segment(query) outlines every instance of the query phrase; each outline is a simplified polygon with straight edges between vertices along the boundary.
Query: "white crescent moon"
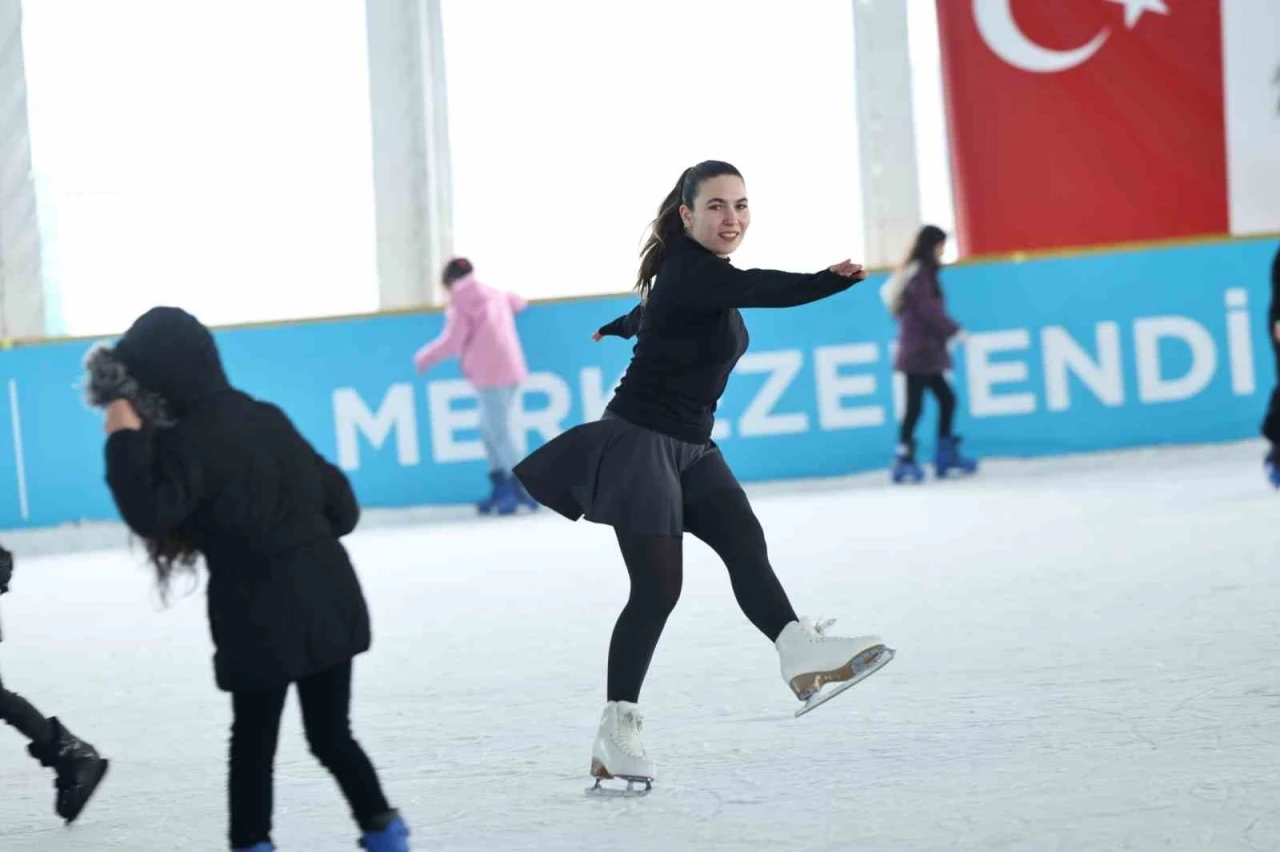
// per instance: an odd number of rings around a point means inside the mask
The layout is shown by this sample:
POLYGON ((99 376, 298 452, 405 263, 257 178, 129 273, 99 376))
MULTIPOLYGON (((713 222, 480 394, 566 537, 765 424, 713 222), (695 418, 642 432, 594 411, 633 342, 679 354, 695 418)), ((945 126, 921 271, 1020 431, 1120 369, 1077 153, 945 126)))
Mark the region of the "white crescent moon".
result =
POLYGON ((1058 51, 1046 48, 1032 41, 1019 29, 1012 16, 1011 0, 973 0, 973 14, 980 34, 992 52, 1009 64, 1029 72, 1040 73, 1056 73, 1076 67, 1089 59, 1102 47, 1109 35, 1109 30, 1104 28, 1088 43, 1072 50, 1058 51))

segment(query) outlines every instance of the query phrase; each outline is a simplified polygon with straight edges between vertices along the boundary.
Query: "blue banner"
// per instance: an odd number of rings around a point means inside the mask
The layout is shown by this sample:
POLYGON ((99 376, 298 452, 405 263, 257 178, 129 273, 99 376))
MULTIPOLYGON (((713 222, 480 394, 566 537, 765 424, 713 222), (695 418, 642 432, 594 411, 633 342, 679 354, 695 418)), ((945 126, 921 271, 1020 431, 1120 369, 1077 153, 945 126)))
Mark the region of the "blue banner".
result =
MULTIPOLYGON (((1274 241, 1260 239, 1039 260, 966 264, 942 271, 949 309, 969 335, 956 347, 953 380, 961 401, 956 425, 970 453, 980 457, 1047 455, 1158 444, 1235 440, 1255 435, 1275 374, 1266 319, 1274 241)), ((412 352, 442 329, 442 314, 425 312, 217 331, 231 381, 282 406, 319 450, 349 472, 363 506, 380 507, 469 502, 485 496, 488 488, 473 393, 451 361, 420 377, 411 366, 412 352)), ((888 467, 895 444, 903 390, 891 367, 895 328, 879 297, 881 274, 838 296, 804 308, 744 311, 752 340, 721 404, 715 437, 742 481, 837 475, 888 467)), ((30 345, 0 352, 0 528, 43 526, 84 519, 117 517, 103 478, 101 415, 85 407, 78 387, 86 341, 30 345)), ((517 321, 532 373, 518 406, 519 431, 531 449, 568 427, 599 416, 629 360, 631 343, 612 338, 591 342, 594 329, 635 305, 632 297, 611 297, 532 305, 517 321)), ((918 435, 924 453, 931 454, 934 412, 929 402, 918 435)))

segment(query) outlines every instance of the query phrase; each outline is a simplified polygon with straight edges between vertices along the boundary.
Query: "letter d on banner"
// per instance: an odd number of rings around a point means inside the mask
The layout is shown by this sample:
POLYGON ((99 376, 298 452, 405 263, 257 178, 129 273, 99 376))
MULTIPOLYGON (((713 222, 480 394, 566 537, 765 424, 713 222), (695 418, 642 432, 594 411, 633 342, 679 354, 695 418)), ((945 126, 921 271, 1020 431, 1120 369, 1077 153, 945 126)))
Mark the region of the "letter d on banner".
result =
POLYGON ((1201 324, 1180 315, 1138 319, 1134 324, 1139 392, 1139 397, 1143 403, 1182 401, 1195 396, 1207 387, 1217 369, 1217 351, 1211 335, 1201 324), (1190 348, 1192 359, 1191 367, 1184 376, 1174 379, 1166 379, 1162 375, 1159 347, 1161 339, 1179 339, 1190 348))

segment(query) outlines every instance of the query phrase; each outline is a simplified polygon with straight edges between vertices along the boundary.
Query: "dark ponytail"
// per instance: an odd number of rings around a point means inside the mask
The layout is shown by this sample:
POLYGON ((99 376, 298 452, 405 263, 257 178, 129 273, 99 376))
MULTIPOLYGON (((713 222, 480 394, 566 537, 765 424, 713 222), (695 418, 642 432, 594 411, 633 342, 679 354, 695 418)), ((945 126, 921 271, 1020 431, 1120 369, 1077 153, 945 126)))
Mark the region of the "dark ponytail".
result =
POLYGON ((657 216, 650 225, 650 235, 641 251, 641 260, 636 285, 642 302, 645 302, 654 279, 666 255, 666 247, 681 236, 685 231, 679 209, 683 201, 685 184, 694 170, 687 168, 663 201, 657 216))
POLYGON ((662 203, 657 216, 650 225, 650 235, 641 251, 641 261, 635 287, 640 294, 641 301, 645 302, 670 245, 684 235, 684 226, 680 211, 682 205, 692 208, 701 184, 707 179, 729 175, 741 178, 739 170, 727 162, 708 160, 686 169, 662 203))

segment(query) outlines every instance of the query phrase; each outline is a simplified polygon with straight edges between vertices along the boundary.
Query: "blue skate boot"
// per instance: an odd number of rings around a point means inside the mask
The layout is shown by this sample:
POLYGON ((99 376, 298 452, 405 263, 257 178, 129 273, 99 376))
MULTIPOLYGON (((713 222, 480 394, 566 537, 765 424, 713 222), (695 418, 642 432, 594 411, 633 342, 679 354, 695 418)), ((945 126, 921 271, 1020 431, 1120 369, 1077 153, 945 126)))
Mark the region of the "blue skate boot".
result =
POLYGON ((251 847, 241 847, 233 848, 231 852, 275 852, 275 847, 270 841, 262 841, 251 847))
POLYGON ((499 515, 512 515, 518 510, 520 503, 520 498, 517 490, 518 482, 513 475, 509 474, 501 474, 492 497, 492 510, 499 515))
POLYGON ((904 482, 919 483, 924 479, 924 473, 915 460, 915 443, 906 444, 900 444, 896 450, 895 459, 891 471, 891 476, 893 484, 900 484, 904 482))
POLYGON ((1273 447, 1264 460, 1264 469, 1268 482, 1275 488, 1280 489, 1280 449, 1273 447))
POLYGON ((956 436, 939 437, 935 459, 935 469, 937 478, 945 478, 954 471, 964 474, 973 474, 979 466, 977 460, 964 457, 960 455, 958 448, 961 438, 956 436))
POLYGON ((491 495, 476 505, 478 513, 487 515, 495 512, 500 515, 509 515, 515 513, 521 503, 521 498, 517 489, 521 487, 513 475, 494 471, 489 473, 492 489, 491 495))
POLYGON ((478 513, 487 515, 494 511, 495 506, 498 500, 504 477, 502 473, 497 471, 491 471, 488 475, 491 485, 491 490, 488 497, 476 504, 476 508, 478 513))
POLYGON ((409 829, 396 810, 391 810, 375 819, 375 824, 381 827, 365 832, 359 842, 359 846, 369 852, 411 852, 408 843, 409 829))

